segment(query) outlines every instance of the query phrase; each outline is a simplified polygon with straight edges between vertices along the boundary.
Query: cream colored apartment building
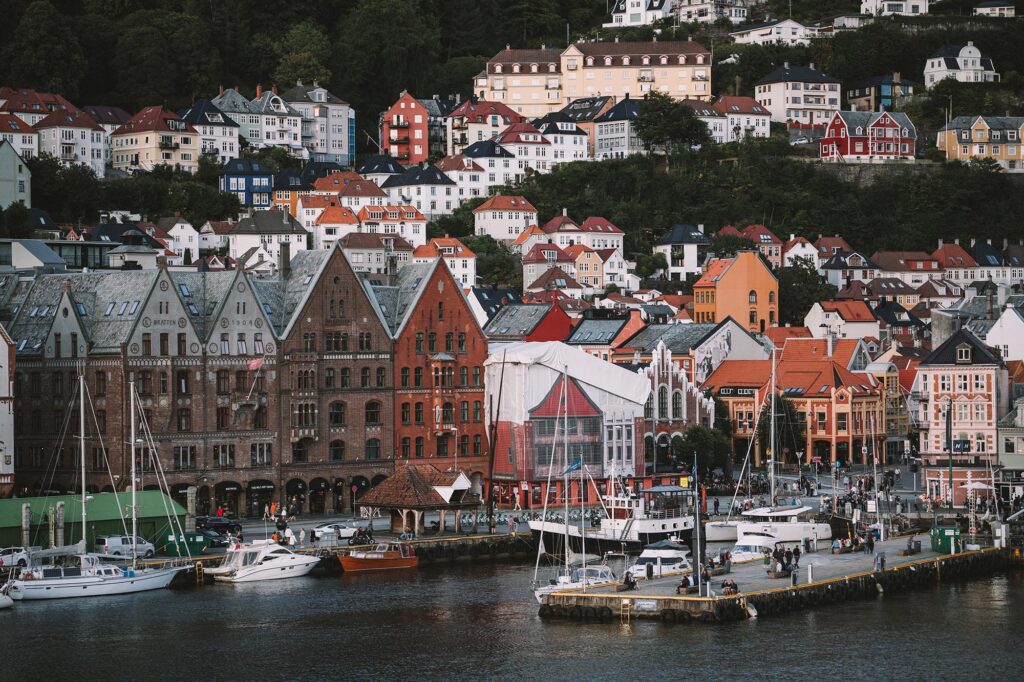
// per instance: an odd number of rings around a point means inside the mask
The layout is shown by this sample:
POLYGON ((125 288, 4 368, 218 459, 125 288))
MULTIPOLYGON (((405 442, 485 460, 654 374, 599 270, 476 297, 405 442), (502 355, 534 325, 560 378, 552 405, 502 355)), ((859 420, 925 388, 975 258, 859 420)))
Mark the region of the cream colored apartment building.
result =
POLYGON ((615 42, 580 42, 563 49, 505 49, 489 60, 484 71, 476 77, 474 91, 482 100, 502 102, 518 113, 530 118, 539 117, 559 110, 570 102, 580 98, 602 96, 642 98, 647 92, 658 91, 678 99, 710 100, 712 96, 710 53, 703 45, 689 39, 685 41, 615 42))

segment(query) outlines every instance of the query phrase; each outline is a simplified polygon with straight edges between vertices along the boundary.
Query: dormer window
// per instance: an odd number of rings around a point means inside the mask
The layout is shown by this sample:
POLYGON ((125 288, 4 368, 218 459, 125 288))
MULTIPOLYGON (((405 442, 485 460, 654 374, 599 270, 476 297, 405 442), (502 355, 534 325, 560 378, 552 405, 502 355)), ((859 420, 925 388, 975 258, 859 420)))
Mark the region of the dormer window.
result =
POLYGON ((678 59, 678 63, 682 65, 687 63, 686 62, 686 56, 684 55, 679 55, 678 59))
POLYGON ((593 66, 594 64, 594 58, 592 57, 587 57, 585 61, 586 65, 589 66, 593 66))
POLYGON ((536 64, 531 64, 530 69, 531 73, 537 73, 538 71, 538 65, 536 64))
POLYGON ((956 347, 957 356, 956 357, 956 361, 958 364, 963 363, 970 363, 972 356, 972 348, 967 344, 962 344, 956 347))
POLYGON ((664 55, 662 55, 659 60, 660 65, 667 65, 668 61, 668 57, 664 55))
POLYGON ((650 63, 650 56, 646 55, 642 57, 642 64, 645 65, 649 65, 650 63))
POLYGON ((513 73, 519 73, 520 71, 520 65, 518 64, 513 64, 512 69, 513 73))
POLYGON ((698 55, 697 58, 697 63, 700 64, 704 64, 704 55, 698 55))
POLYGON ((611 66, 612 64, 612 59, 610 56, 604 58, 604 65, 607 66, 611 66))
POLYGON ((622 59, 622 64, 627 67, 630 63, 630 57, 625 55, 622 59))
POLYGON ((552 73, 556 72, 556 65, 553 63, 549 63, 548 66, 548 71, 552 73))

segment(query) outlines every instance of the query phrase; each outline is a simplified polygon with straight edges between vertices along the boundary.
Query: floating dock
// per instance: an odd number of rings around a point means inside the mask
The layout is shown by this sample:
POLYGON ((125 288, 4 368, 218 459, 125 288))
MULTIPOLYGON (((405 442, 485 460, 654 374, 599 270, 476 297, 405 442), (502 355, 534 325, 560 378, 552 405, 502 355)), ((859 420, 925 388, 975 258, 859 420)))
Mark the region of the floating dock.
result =
POLYGON ((983 577, 1010 564, 1010 553, 1005 549, 987 548, 960 552, 955 554, 940 554, 927 548, 911 556, 903 556, 907 547, 905 537, 875 544, 875 555, 885 553, 884 571, 873 555, 861 553, 832 554, 830 549, 802 554, 795 585, 792 578, 771 578, 762 560, 733 565, 731 573, 710 578, 712 597, 677 594, 680 576, 641 580, 635 591, 617 592, 615 584, 550 593, 540 607, 539 614, 543 619, 565 619, 584 622, 626 622, 635 618, 660 620, 667 623, 719 623, 755 617, 769 617, 823 605, 905 591, 949 581, 983 577), (722 581, 731 578, 739 588, 738 595, 722 596, 722 581))

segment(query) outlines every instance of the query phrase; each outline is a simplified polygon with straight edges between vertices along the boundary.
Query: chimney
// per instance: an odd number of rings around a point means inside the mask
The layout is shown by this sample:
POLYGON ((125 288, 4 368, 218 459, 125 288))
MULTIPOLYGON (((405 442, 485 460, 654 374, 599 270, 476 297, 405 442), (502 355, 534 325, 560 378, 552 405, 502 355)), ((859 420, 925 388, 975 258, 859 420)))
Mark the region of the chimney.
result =
POLYGON ((827 356, 831 358, 833 354, 833 336, 830 329, 830 333, 827 334, 827 356))
POLYGON ((791 241, 795 240, 795 234, 791 233, 789 239, 791 241))
POLYGON ((892 78, 893 82, 897 84, 901 83, 901 73, 897 71, 898 72, 893 72, 892 78))
POLYGON ((563 217, 567 217, 567 208, 563 207, 562 211, 562 215, 563 217))
POLYGON ((1009 244, 1009 240, 1006 238, 1004 238, 1002 247, 1005 251, 1008 248, 1009 244))
POLYGON ((219 87, 219 96, 223 96, 224 92, 224 86, 221 84, 219 87))
POLYGON ((994 298, 991 286, 986 293, 986 300, 987 320, 994 320, 995 316, 994 311, 995 311, 994 298))
POLYGON ((974 247, 976 243, 976 239, 975 238, 971 238, 970 243, 970 247, 972 248, 974 247))
POLYGON ((620 36, 616 35, 614 41, 615 43, 619 43, 619 37, 620 36))
POLYGON ((290 275, 290 243, 286 242, 280 243, 279 258, 279 266, 278 268, 282 279, 287 279, 290 275))
POLYGON ((961 239, 957 238, 955 239, 954 240, 954 244, 959 246, 960 244, 960 240, 961 239))
POLYGON ((784 69, 788 69, 787 70, 790 68, 789 63, 787 60, 783 65, 784 69))
POLYGON ((992 241, 990 238, 986 240, 987 245, 991 246, 992 245, 992 241))
POLYGON ((812 61, 809 65, 810 70, 815 70, 815 65, 812 61))
POLYGON ((697 227, 698 231, 703 234, 705 230, 704 229, 704 224, 698 224, 697 227))
POLYGON ((167 260, 166 256, 156 256, 156 265, 157 269, 161 269, 162 270, 167 268, 167 260))
POLYGON ((939 239, 938 240, 938 247, 941 248, 943 247, 943 239, 941 238, 939 239))
POLYGON ((276 85, 274 86, 272 86, 271 91, 273 94, 277 94, 277 89, 276 85))
POLYGON ((262 93, 262 86, 259 82, 256 87, 255 98, 258 99, 261 97, 262 93))

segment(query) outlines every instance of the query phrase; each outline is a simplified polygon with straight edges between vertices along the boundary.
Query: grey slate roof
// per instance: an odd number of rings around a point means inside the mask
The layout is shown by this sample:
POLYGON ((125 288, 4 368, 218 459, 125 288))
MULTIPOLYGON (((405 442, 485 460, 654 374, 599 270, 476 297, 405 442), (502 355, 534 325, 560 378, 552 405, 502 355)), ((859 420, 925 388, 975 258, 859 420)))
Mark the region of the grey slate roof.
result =
POLYGON ((24 249, 44 265, 62 266, 66 265, 64 260, 53 251, 47 244, 40 240, 32 239, 19 239, 18 241, 24 249))
POLYGON ((286 211, 274 210, 255 211, 250 215, 240 220, 228 234, 309 234, 299 222, 286 211))
POLYGON ((207 99, 198 99, 189 109, 183 110, 180 114, 181 119, 195 126, 202 125, 238 127, 238 124, 215 105, 207 99))
POLYGON ((162 250, 165 246, 136 225, 131 223, 104 223, 95 226, 87 232, 88 241, 99 241, 111 243, 141 243, 156 249, 162 250))
POLYGON ((610 109, 593 120, 597 123, 630 120, 634 120, 638 115, 641 100, 627 98, 618 102, 610 109))
POLYGON ((686 353, 716 329, 718 325, 714 323, 693 323, 691 324, 667 324, 649 325, 623 344, 624 348, 635 349, 644 352, 649 352, 655 349, 659 341, 663 341, 667 349, 675 353, 686 353))
POLYGON ((552 308, 552 304, 536 304, 510 303, 499 310, 488 322, 484 329, 485 334, 492 340, 520 340, 525 336, 533 332, 536 327, 546 316, 552 308))
POLYGON ((253 113, 257 113, 281 116, 290 116, 301 117, 301 113, 289 104, 287 100, 282 99, 285 109, 284 113, 275 110, 271 105, 272 100, 277 96, 271 91, 263 91, 260 96, 249 103, 249 110, 253 113))
POLYGON ((972 348, 971 365, 1002 365, 1001 361, 973 334, 968 331, 960 329, 924 359, 921 366, 948 365, 957 365, 957 348, 965 343, 972 348))
POLYGON ((399 269, 392 282, 387 284, 377 284, 373 275, 363 275, 364 288, 377 309, 384 323, 393 335, 397 335, 407 318, 420 294, 421 289, 425 286, 433 270, 440 261, 436 260, 431 262, 407 265, 399 269))
POLYGON ((257 277, 250 280, 255 294, 268 317, 278 337, 282 334, 295 314, 298 306, 307 290, 313 286, 316 276, 333 250, 304 250, 292 255, 289 278, 285 279, 278 274, 272 277, 257 277))
POLYGON ((268 166, 260 162, 244 158, 235 158, 226 162, 222 168, 221 175, 247 176, 249 175, 270 176, 273 170, 268 166))
POLYGON ((382 189, 397 187, 420 185, 449 185, 453 186, 457 184, 444 173, 432 165, 425 168, 417 166, 407 170, 399 175, 393 175, 385 180, 381 185, 382 189))
POLYGON ((760 80, 755 83, 755 85, 761 85, 785 82, 820 83, 833 83, 837 84, 841 82, 821 71, 802 66, 792 66, 788 67, 784 65, 777 68, 760 80))
POLYGON ((514 158, 514 155, 499 144, 493 140, 483 140, 474 143, 465 148, 462 152, 462 156, 473 158, 486 158, 495 157, 514 158))
POLYGON ((219 95, 211 101, 220 110, 225 113, 232 114, 251 113, 248 99, 236 90, 231 88, 225 90, 223 94, 219 95))
POLYGON ((578 123, 583 122, 591 122, 598 116, 600 111, 613 99, 609 96, 598 96, 594 97, 581 98, 574 100, 561 109, 560 113, 564 114, 568 119, 578 123))
POLYGON ((357 167, 356 172, 364 176, 368 174, 402 174, 406 169, 400 164, 389 154, 384 153, 371 156, 367 158, 357 167))
POLYGON ((655 245, 690 244, 709 244, 710 240, 697 226, 690 224, 675 224, 664 233, 655 241, 655 245))
POLYGON ((580 321, 569 338, 565 343, 572 345, 601 344, 610 343, 628 321, 627 317, 616 319, 585 319, 580 321))
POLYGON ((838 114, 846 123, 851 132, 860 127, 864 129, 865 133, 871 125, 875 124, 878 120, 884 116, 888 116, 899 126, 907 129, 911 139, 917 139, 917 133, 916 128, 913 123, 905 113, 896 112, 839 111, 838 114))
POLYGON ((471 287, 470 291, 470 295, 476 298, 487 317, 488 321, 492 319, 497 312, 505 305, 509 303, 517 303, 521 300, 517 292, 512 289, 506 288, 471 287))
POLYGON ((294 86, 280 95, 285 102, 302 102, 323 103, 339 105, 348 105, 348 103, 336 96, 328 90, 315 82, 311 85, 303 85, 300 81, 294 86), (325 101, 316 100, 310 97, 310 93, 316 90, 324 90, 326 94, 325 101))

